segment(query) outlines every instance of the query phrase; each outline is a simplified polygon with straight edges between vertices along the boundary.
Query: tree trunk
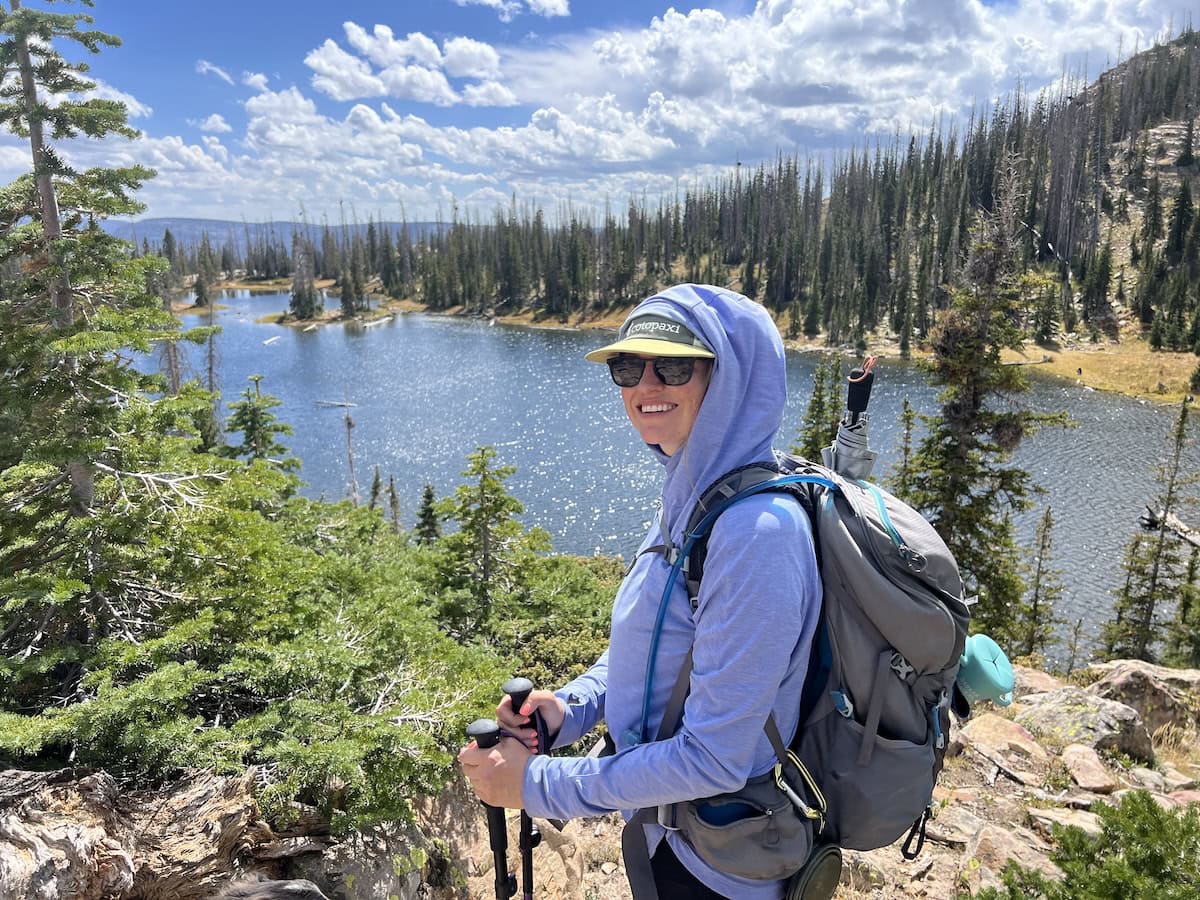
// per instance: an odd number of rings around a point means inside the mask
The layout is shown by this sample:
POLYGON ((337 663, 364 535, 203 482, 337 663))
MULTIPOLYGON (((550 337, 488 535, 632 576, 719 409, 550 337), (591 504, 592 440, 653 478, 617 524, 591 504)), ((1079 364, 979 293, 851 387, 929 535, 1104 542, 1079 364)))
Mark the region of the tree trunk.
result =
MULTIPOLYGON (((53 265, 58 261, 53 244, 62 238, 58 204, 50 169, 42 122, 36 113, 39 104, 33 64, 26 35, 18 35, 16 39, 17 67, 21 81, 22 97, 26 115, 35 181, 41 212, 44 246, 47 262, 53 265)), ((94 499, 93 470, 86 460, 74 459, 67 462, 66 471, 70 478, 72 498, 72 512, 76 515, 89 515, 94 499)), ((64 272, 48 280, 47 287, 50 299, 56 309, 59 327, 69 328, 74 324, 75 314, 72 290, 68 275, 64 272)), ((11 9, 15 14, 20 8, 20 0, 10 0, 11 9)), ((74 358, 68 358, 68 365, 74 367, 74 358)))

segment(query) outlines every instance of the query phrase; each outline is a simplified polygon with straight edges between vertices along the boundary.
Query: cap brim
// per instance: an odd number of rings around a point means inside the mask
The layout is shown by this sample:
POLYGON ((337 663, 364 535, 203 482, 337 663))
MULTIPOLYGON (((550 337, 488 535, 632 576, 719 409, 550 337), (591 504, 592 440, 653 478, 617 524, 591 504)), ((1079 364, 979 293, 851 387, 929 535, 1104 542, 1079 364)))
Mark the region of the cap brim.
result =
POLYGON ((604 363, 614 356, 625 353, 632 354, 642 354, 661 357, 672 357, 715 358, 715 354, 705 348, 673 341, 654 338, 635 337, 624 339, 585 354, 585 360, 598 363, 604 363))

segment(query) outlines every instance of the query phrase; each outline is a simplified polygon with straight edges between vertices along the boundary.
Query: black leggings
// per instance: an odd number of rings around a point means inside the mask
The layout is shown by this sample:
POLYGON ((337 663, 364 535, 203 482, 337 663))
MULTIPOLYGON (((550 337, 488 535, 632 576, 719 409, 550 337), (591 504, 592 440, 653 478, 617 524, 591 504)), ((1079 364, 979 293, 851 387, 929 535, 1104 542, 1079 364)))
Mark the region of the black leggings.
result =
POLYGON ((651 865, 660 900, 729 900, 724 896, 710 889, 692 875, 679 861, 665 838, 659 844, 651 861, 651 865))

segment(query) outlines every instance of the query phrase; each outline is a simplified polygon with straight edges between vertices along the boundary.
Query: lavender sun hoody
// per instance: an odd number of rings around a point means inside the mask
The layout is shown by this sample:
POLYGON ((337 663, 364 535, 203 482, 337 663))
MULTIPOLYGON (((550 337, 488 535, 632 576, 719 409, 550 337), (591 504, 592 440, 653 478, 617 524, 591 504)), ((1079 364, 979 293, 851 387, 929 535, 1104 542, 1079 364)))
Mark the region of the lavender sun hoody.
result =
MULTIPOLYGON (((785 738, 797 727, 799 699, 818 613, 821 592, 808 517, 794 500, 766 493, 740 502, 721 515, 712 531, 695 613, 680 577, 669 596, 654 666, 645 742, 638 743, 654 625, 670 567, 661 553, 640 553, 614 600, 609 650, 585 673, 556 692, 568 709, 556 745, 570 745, 604 719, 616 743, 617 754, 604 758, 534 756, 524 772, 524 806, 533 816, 567 818, 621 811, 627 819, 639 808, 732 792, 776 763, 762 725, 772 711, 785 738), (689 647, 694 650, 694 665, 681 725, 669 740, 652 741, 689 647)), ((786 402, 784 350, 776 327, 762 306, 726 289, 682 284, 642 301, 631 315, 651 313, 685 323, 717 355, 706 394, 686 444, 671 458, 650 446, 665 468, 660 517, 674 545, 682 546, 685 524, 701 493, 725 472, 752 462, 770 460, 786 402)), ((676 833, 667 836, 681 863, 712 889, 729 897, 772 900, 782 896, 782 882, 753 881, 720 873, 705 864, 676 833)), ((666 833, 658 824, 644 826, 651 854, 666 833)), ((642 544, 642 551, 661 542, 660 524, 655 521, 642 544)))

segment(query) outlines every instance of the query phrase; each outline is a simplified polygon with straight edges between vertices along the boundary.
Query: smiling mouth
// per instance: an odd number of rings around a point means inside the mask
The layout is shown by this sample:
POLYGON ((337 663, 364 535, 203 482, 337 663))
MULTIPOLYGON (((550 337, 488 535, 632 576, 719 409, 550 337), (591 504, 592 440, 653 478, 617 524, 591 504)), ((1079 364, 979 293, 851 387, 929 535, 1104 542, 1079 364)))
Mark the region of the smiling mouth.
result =
POLYGON ((676 408, 677 404, 669 403, 661 403, 657 404, 645 404, 639 407, 640 412, 644 414, 648 414, 668 412, 676 408))

